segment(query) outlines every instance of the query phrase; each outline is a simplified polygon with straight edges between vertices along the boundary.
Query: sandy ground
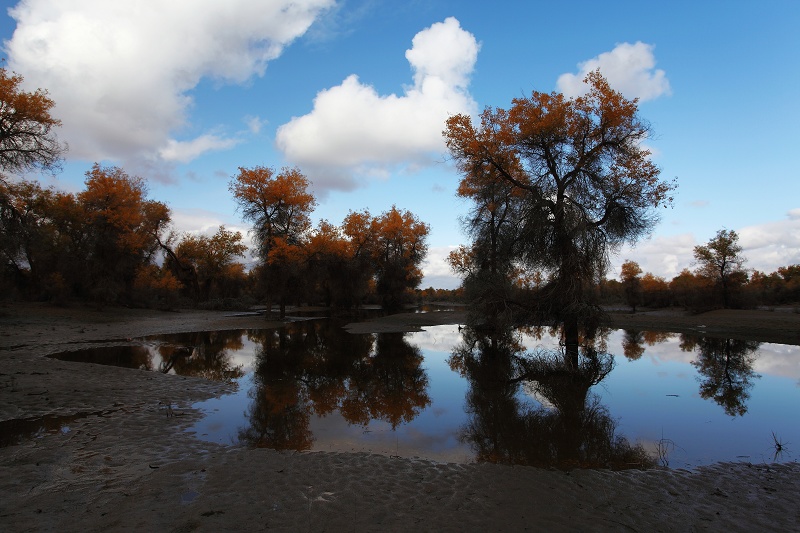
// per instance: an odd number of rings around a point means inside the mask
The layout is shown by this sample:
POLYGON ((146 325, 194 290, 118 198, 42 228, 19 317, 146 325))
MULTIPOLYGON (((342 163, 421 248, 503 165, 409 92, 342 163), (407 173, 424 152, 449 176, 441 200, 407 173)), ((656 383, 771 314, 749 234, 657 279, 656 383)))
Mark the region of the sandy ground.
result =
MULTIPOLYGON (((227 313, 187 311, 179 313, 114 309, 105 311, 28 305, 0 307, 0 430, 9 435, 11 420, 73 416, 66 430, 23 439, 17 444, 0 448, 0 531, 261 531, 585 531, 800 531, 800 465, 722 464, 692 472, 677 470, 625 471, 560 471, 482 464, 460 465, 361 454, 293 453, 220 446, 198 441, 184 431, 199 415, 191 403, 224 393, 227 385, 143 371, 53 360, 43 356, 63 349, 119 342, 140 335, 214 329, 264 327, 268 324, 262 317, 228 317, 227 313)), ((732 313, 688 319, 666 315, 622 315, 618 327, 641 326, 637 321, 676 322, 678 328, 756 328, 760 334, 796 340, 800 317, 793 313, 763 313, 738 319, 732 313)), ((401 316, 357 326, 374 330, 413 329, 440 322, 459 322, 464 316, 455 312, 401 316)))

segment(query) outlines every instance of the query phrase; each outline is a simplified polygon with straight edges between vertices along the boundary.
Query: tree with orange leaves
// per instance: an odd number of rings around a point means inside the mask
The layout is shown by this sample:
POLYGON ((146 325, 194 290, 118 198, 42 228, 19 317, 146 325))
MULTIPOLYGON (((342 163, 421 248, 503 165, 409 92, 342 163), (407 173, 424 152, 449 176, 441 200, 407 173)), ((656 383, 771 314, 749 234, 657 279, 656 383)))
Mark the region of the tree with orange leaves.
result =
POLYGON ((69 239, 69 233, 63 230, 67 220, 80 225, 82 217, 76 213, 74 196, 60 193, 51 188, 42 188, 37 182, 24 180, 16 182, 5 182, 0 179, 0 260, 2 264, 2 282, 14 280, 13 286, 23 289, 32 297, 47 296, 47 279, 65 279, 59 268, 74 260, 76 250, 61 245, 69 239))
POLYGON ((420 267, 427 253, 427 239, 430 229, 428 225, 418 219, 414 214, 407 210, 402 212, 393 205, 390 210, 373 219, 371 225, 373 238, 372 253, 376 274, 376 289, 384 307, 391 310, 399 308, 404 302, 408 291, 417 287, 421 281, 423 276, 420 267))
POLYGON ((641 278, 639 277, 643 271, 637 262, 628 260, 622 264, 620 275, 623 287, 626 302, 631 308, 634 314, 636 311, 636 307, 641 301, 642 297, 641 278))
POLYGON ((89 297, 101 304, 121 299, 131 302, 133 286, 150 287, 144 278, 154 270, 145 267, 152 263, 160 236, 170 222, 170 212, 165 204, 147 199, 146 183, 140 178, 130 176, 118 168, 104 168, 95 164, 91 171, 87 172, 86 189, 78 194, 64 193, 24 180, 14 183, 0 182, 0 253, 6 270, 16 278, 18 287, 25 287, 29 297, 62 300, 69 296, 89 297))
POLYGON ((188 287, 193 293, 194 301, 208 301, 215 286, 219 293, 225 284, 227 274, 236 274, 231 268, 237 256, 243 256, 247 248, 241 241, 243 235, 239 232, 226 230, 224 226, 219 226, 218 231, 211 237, 203 235, 184 235, 172 255, 168 256, 165 262, 172 272, 180 272, 181 268, 191 268, 194 274, 188 277, 197 283, 187 283, 188 287))
POLYGON ((62 124, 50 114, 55 104, 48 96, 47 91, 39 89, 33 92, 26 92, 21 89, 23 77, 14 73, 10 74, 4 67, 0 67, 0 171, 13 172, 21 172, 35 168, 46 170, 56 170, 67 147, 58 142, 54 129, 62 124))
POLYGON ((660 171, 649 158, 650 152, 641 145, 649 137, 650 127, 638 115, 637 100, 629 100, 611 88, 598 70, 587 75, 588 94, 568 99, 563 94, 533 92, 531 97, 514 99, 510 110, 486 108, 477 127, 468 115, 455 115, 448 119, 444 134, 449 150, 465 180, 478 180, 488 187, 488 180, 503 179, 521 199, 522 206, 517 219, 519 246, 514 252, 515 258, 533 270, 541 270, 550 281, 538 291, 539 297, 529 305, 535 320, 564 322, 566 351, 573 357, 577 354, 579 325, 591 326, 597 323, 601 311, 592 299, 592 287, 607 269, 609 252, 626 243, 631 243, 650 232, 657 220, 656 208, 669 205, 675 184, 659 180, 660 171))
POLYGON ((369 261, 359 254, 360 241, 352 240, 345 234, 344 228, 336 226, 323 219, 309 235, 305 244, 307 271, 312 293, 322 300, 326 305, 341 309, 354 308, 360 304, 367 291, 368 281, 372 274, 372 269, 369 261))
MULTIPOLYGON (((39 254, 31 253, 33 247, 40 246, 40 251, 46 250, 47 246, 41 247, 45 239, 41 239, 49 224, 40 224, 37 219, 49 220, 42 209, 54 205, 51 201, 57 195, 28 182, 11 183, 3 173, 19 173, 34 169, 54 171, 58 169, 66 146, 59 143, 53 130, 61 123, 50 114, 54 103, 41 88, 29 93, 20 89, 24 78, 0 66, 0 251, 2 275, 0 291, 5 283, 6 274, 10 274, 19 281, 25 277, 18 261, 25 255, 29 256, 22 261, 28 263, 32 283, 37 290, 43 277, 37 276, 36 260, 40 259, 39 254)), ((42 267, 48 266, 52 270, 55 261, 43 260, 42 267)))
POLYGON ((307 191, 311 182, 296 168, 283 168, 277 176, 274 169, 260 166, 250 169, 239 167, 239 174, 234 177, 229 186, 244 220, 253 223, 253 231, 256 236, 262 260, 266 260, 275 238, 281 237, 289 241, 296 241, 310 226, 310 214, 316 205, 316 201, 313 195, 307 191))
POLYGON ((308 179, 296 168, 284 168, 277 175, 274 169, 260 166, 249 169, 240 167, 239 172, 229 184, 229 189, 233 195, 244 220, 252 223, 261 264, 260 271, 265 279, 268 315, 271 311, 272 295, 278 295, 281 305, 281 316, 285 313, 286 287, 292 266, 279 259, 298 256, 288 248, 299 245, 303 236, 310 228, 310 214, 317 203, 314 196, 307 191, 310 184, 308 179))
POLYGON ((135 281, 139 267, 152 261, 157 250, 159 237, 170 222, 170 211, 165 204, 147 198, 147 186, 142 178, 128 175, 125 171, 117 167, 105 167, 95 164, 86 175, 86 189, 77 195, 77 201, 84 213, 85 231, 86 268, 90 290, 94 299, 100 303, 114 301, 121 296, 129 297, 135 281))
POLYGON ((451 253, 448 260, 452 269, 463 278, 463 286, 470 303, 470 322, 479 322, 485 327, 495 328, 506 322, 513 321, 512 304, 520 284, 513 282, 518 273, 525 273, 514 254, 518 243, 518 223, 521 213, 523 195, 489 164, 477 160, 463 177, 457 191, 458 196, 472 201, 472 207, 468 216, 462 220, 463 227, 472 240, 472 246, 460 248, 451 253))

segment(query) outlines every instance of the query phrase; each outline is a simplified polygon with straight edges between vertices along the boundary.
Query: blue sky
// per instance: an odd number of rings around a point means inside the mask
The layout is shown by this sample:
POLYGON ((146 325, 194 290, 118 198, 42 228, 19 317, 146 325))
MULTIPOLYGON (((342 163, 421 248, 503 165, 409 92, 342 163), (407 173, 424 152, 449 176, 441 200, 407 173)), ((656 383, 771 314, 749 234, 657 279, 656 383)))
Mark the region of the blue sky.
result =
POLYGON ((640 100, 640 115, 651 123, 656 136, 647 143, 665 179, 678 178, 674 208, 665 210, 653 235, 614 257, 611 277, 626 258, 638 261, 644 270, 669 279, 692 264, 692 247, 707 242, 721 228, 737 230, 749 267, 770 272, 781 266, 800 263, 800 172, 796 163, 800 104, 800 1, 518 2, 273 0, 183 1, 30 0, 7 4, 0 23, 6 66, 25 77, 27 88, 47 87, 63 124, 59 136, 71 146, 67 163, 58 177, 40 179, 65 190, 81 190, 85 173, 95 161, 120 167, 149 181, 151 197, 169 204, 177 231, 213 233, 220 224, 245 231, 226 186, 239 166, 297 166, 312 180, 319 204, 314 216, 339 224, 349 210, 369 209, 375 215, 396 204, 431 225, 425 285, 450 288, 458 285, 443 260, 451 248, 466 242, 458 221, 469 207, 454 195, 460 177, 447 159, 441 134, 447 115, 478 112, 487 106, 503 107, 534 90, 578 94, 583 71, 599 67, 616 89, 640 100))

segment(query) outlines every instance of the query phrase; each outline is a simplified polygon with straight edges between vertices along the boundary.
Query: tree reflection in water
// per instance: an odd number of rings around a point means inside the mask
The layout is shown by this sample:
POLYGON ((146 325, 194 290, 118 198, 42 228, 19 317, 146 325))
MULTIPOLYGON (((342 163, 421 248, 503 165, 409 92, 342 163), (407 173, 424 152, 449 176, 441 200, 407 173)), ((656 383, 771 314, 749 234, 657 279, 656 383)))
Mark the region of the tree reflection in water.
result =
POLYGON ((233 365, 230 360, 231 353, 241 350, 243 346, 241 329, 227 331, 210 331, 186 333, 175 335, 170 335, 170 342, 158 346, 158 350, 161 360, 159 370, 164 373, 173 372, 178 375, 193 376, 218 381, 225 381, 241 378, 245 373, 240 365, 233 365))
POLYGON ((645 345, 650 346, 665 342, 678 334, 667 332, 644 331, 625 329, 622 343, 623 353, 628 360, 633 361, 640 359, 645 352, 645 345))
POLYGON ((755 353, 760 346, 760 342, 743 340, 706 337, 698 337, 686 334, 681 334, 681 349, 685 351, 696 351, 697 359, 690 362, 700 373, 700 396, 705 399, 712 399, 724 409, 725 413, 732 417, 744 415, 747 411, 747 405, 754 380, 761 377, 752 369, 756 358, 755 353))
POLYGON ((308 450, 315 440, 309 427, 312 415, 324 416, 338 410, 348 423, 366 426, 373 420, 386 421, 394 430, 400 423, 409 422, 430 404, 427 375, 422 367, 423 357, 419 349, 408 344, 403 334, 352 335, 330 321, 306 321, 293 324, 279 330, 263 332, 257 340, 261 345, 256 355, 253 386, 249 394, 252 401, 248 410, 249 426, 239 431, 239 440, 256 446, 277 449, 308 450))
POLYGON ((479 332, 468 328, 464 331, 463 340, 453 351, 449 361, 450 366, 469 381, 470 389, 467 395, 467 408, 469 419, 462 432, 462 440, 470 444, 481 461, 564 468, 584 467, 641 468, 654 466, 654 461, 640 445, 632 445, 622 436, 616 435, 616 424, 596 395, 590 394, 590 388, 601 382, 613 367, 613 356, 596 348, 591 339, 584 338, 578 356, 572 351, 568 356, 565 350, 526 352, 520 341, 519 335, 510 329, 496 332, 479 332), (521 386, 542 404, 538 407, 523 404, 517 394, 521 386))
POLYGON ((406 342, 403 333, 384 333, 377 335, 374 353, 369 357, 361 359, 353 368, 348 380, 347 392, 341 403, 341 413, 352 424, 367 425, 371 419, 382 420, 389 423, 394 431, 400 423, 407 423, 414 419, 430 403, 427 374, 422 367, 423 357, 419 348, 406 342))

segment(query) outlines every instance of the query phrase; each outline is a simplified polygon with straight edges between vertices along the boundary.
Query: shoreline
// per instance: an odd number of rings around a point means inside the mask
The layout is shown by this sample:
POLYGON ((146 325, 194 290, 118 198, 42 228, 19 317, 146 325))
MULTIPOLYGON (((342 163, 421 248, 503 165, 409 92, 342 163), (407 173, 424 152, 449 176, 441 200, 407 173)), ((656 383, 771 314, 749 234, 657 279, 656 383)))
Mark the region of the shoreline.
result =
MULTIPOLYGON (((0 421, 41 417, 74 417, 67 430, 22 440, 19 444, 0 448, 0 529, 12 531, 197 530, 359 531, 424 529, 452 531, 541 529, 559 531, 582 530, 792 530, 799 526, 800 464, 723 463, 694 470, 604 471, 562 471, 488 464, 450 464, 375 455, 316 452, 286 452, 219 445, 199 441, 185 431, 200 415, 193 403, 223 394, 230 385, 192 378, 46 358, 48 353, 106 342, 125 342, 131 337, 191 331, 281 327, 258 316, 232 317, 229 313, 206 311, 167 312, 111 308, 106 311, 27 305, 0 308, 0 421), (171 417, 165 408, 166 402, 175 407, 171 417)), ((789 312, 752 311, 733 320, 725 311, 685 318, 649 312, 633 315, 612 313, 614 327, 662 329, 669 323, 688 332, 741 333, 743 324, 765 339, 796 339, 800 315, 789 312)), ((374 331, 411 330, 439 323, 459 323, 460 311, 394 315, 364 322, 374 331)))

